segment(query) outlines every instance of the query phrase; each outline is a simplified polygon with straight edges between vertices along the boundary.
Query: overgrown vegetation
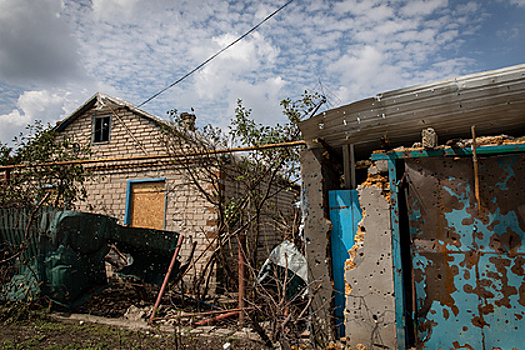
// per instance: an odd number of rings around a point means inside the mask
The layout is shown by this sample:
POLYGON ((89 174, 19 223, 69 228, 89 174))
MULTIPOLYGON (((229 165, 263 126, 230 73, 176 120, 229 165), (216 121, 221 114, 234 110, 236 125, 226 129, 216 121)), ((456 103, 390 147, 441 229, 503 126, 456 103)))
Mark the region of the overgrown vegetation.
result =
MULTIPOLYGON (((33 302, 32 291, 37 289, 38 277, 33 265, 37 257, 35 251, 42 243, 39 237, 43 233, 38 230, 43 207, 61 209, 72 209, 76 202, 85 199, 86 192, 83 186, 89 174, 81 165, 74 162, 89 155, 89 148, 83 147, 67 138, 59 138, 50 125, 45 126, 39 121, 26 127, 26 131, 13 139, 12 146, 0 143, 0 166, 3 181, 0 181, 0 219, 3 225, 0 239, 0 302, 9 294, 4 288, 15 274, 25 271, 29 277, 23 281, 18 281, 16 285, 20 291, 13 291, 13 295, 17 293, 25 295, 20 298, 33 302)), ((9 317, 28 316, 27 310, 31 305, 25 306, 15 303, 11 310, 14 314, 8 314, 9 317)))
MULTIPOLYGON (((177 161, 183 173, 215 209, 218 216, 218 233, 211 242, 215 247, 207 268, 216 263, 227 278, 223 279, 225 289, 236 289, 238 279, 230 277, 239 275, 237 269, 239 238, 243 236, 248 237, 246 249, 241 249, 241 254, 246 256, 246 303, 254 306, 248 316, 256 331, 266 340, 268 345, 298 336, 308 314, 308 302, 300 302, 299 297, 291 299, 286 298, 288 285, 280 276, 274 276, 276 288, 268 289, 253 283, 261 263, 260 251, 267 226, 272 222, 282 233, 281 239, 295 240, 298 235, 298 217, 291 211, 284 213, 277 211, 279 196, 287 192, 290 196, 299 195, 299 149, 292 144, 301 139, 298 122, 314 113, 324 100, 320 95, 306 93, 297 101, 286 99, 281 102, 286 123, 272 126, 256 123, 252 117, 252 111, 238 101, 235 115, 226 131, 210 125, 200 128, 194 126, 191 115, 172 110, 167 113, 177 127, 164 126, 164 142, 169 153, 178 156, 177 161), (260 321, 272 323, 267 327, 259 326, 260 321), (276 144, 281 146, 265 147, 276 144)), ((195 279, 194 287, 205 295, 207 288, 205 276, 210 272, 205 270, 195 279)), ((266 256, 274 246, 267 246, 264 252, 266 256)), ((311 292, 315 292, 315 286, 310 286, 311 292)))
POLYGON ((0 188, 0 208, 31 208, 45 200, 45 205, 63 208, 71 208, 75 202, 86 199, 86 192, 83 185, 89 174, 80 164, 66 163, 84 158, 89 154, 89 148, 81 146, 68 138, 59 138, 50 125, 45 126, 38 121, 26 127, 26 132, 14 138, 12 147, 5 144, 0 144, 0 166, 4 168, 4 180, 0 188))

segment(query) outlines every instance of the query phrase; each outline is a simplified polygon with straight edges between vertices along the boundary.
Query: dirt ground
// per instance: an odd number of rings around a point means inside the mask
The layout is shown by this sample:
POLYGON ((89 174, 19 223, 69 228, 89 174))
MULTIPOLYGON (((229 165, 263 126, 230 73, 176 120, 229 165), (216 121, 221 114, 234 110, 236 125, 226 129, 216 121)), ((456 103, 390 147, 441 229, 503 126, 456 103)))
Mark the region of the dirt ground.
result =
MULTIPOLYGON (((93 349, 219 349, 260 349, 264 348, 261 342, 234 334, 231 324, 224 324, 211 327, 192 327, 185 322, 156 321, 152 328, 146 325, 146 319, 149 314, 148 309, 152 309, 156 291, 126 286, 118 286, 113 288, 108 288, 94 296, 76 310, 67 310, 54 304, 47 304, 41 301, 30 306, 23 304, 0 304, 0 350, 17 349, 58 349, 62 350, 93 349), (136 305, 142 316, 131 319, 125 315, 131 305, 136 305), (231 332, 220 332, 222 326, 228 328, 231 332), (208 330, 205 334, 202 329, 208 330)), ((189 302, 182 308, 179 300, 171 300, 167 298, 164 302, 162 316, 167 319, 172 308, 195 312, 200 308, 189 302)))
MULTIPOLYGON (((265 349, 264 343, 259 335, 248 326, 242 327, 238 325, 238 317, 234 315, 228 318, 198 326, 198 322, 208 320, 219 314, 237 307, 237 302, 233 296, 222 296, 204 301, 197 300, 195 296, 183 295, 174 291, 168 291, 162 299, 155 321, 151 327, 146 323, 153 310, 159 287, 132 283, 117 283, 95 293, 77 309, 67 309, 44 298, 30 308, 25 304, 10 304, 0 303, 0 349, 58 349, 62 350, 85 349, 213 349, 221 350, 246 349, 265 349)), ((290 347, 294 349, 308 349, 308 335, 300 335, 300 345, 290 347)), ((262 327, 269 327, 261 322, 262 327)))
POLYGON ((191 334, 175 327, 172 332, 161 332, 157 329, 136 331, 128 330, 117 327, 90 323, 82 321, 60 321, 41 311, 33 311, 24 315, 13 315, 13 311, 1 306, 0 313, 4 319, 0 327, 0 350, 20 349, 73 350, 88 349, 92 350, 99 349, 206 349, 262 349, 262 344, 256 341, 224 335, 204 336, 191 334), (16 316, 24 320, 15 320, 16 316), (6 317, 10 312, 12 317, 6 317))
POLYGON ((262 349, 261 343, 244 339, 237 339, 226 336, 202 337, 204 336, 183 335, 179 332, 166 333, 123 330, 118 328, 95 324, 69 324, 56 321, 39 319, 37 320, 28 320, 11 324, 5 324, 0 327, 0 349, 4 350, 17 349, 47 349, 73 350, 88 349, 92 350, 99 349, 220 349, 262 349))

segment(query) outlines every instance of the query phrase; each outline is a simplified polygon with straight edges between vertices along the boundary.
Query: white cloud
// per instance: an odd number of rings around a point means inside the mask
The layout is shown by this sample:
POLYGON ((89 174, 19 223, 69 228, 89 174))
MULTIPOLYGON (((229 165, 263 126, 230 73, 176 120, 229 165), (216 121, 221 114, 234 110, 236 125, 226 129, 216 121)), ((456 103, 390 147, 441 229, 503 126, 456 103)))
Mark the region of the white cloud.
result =
POLYGON ((448 0, 417 0, 415 1, 410 1, 405 4, 400 10, 400 14, 410 17, 419 16, 428 16, 434 13, 437 9, 444 8, 448 5, 448 0))
POLYGON ((520 7, 525 7, 525 0, 510 0, 511 4, 516 5, 520 7))
POLYGON ((44 90, 38 91, 25 91, 18 99, 17 104, 17 108, 12 110, 9 114, 0 115, 0 141, 6 143, 11 141, 13 137, 17 135, 26 125, 34 123, 36 120, 40 120, 46 124, 50 123, 52 124, 61 119, 66 115, 66 110, 65 106, 69 106, 68 93, 61 95, 44 90))
POLYGON ((374 94, 378 87, 383 87, 383 89, 394 86, 401 82, 401 69, 388 63, 388 54, 382 51, 377 47, 367 45, 360 48, 356 48, 346 54, 328 67, 329 71, 341 76, 339 92, 338 97, 346 101, 356 100, 359 96, 364 97, 374 94))
POLYGON ((103 19, 112 19, 116 17, 114 16, 130 15, 133 11, 136 4, 139 0, 93 0, 92 5, 94 14, 96 18, 103 19))
MULTIPOLYGON (((254 109, 254 115, 270 122, 280 113, 279 100, 286 97, 297 98, 304 90, 316 87, 319 81, 336 95, 333 99, 345 103, 393 88, 476 71, 483 56, 477 48, 466 47, 472 38, 480 35, 484 21, 497 21, 497 13, 489 13, 485 2, 469 0, 458 2, 443 0, 305 0, 294 2, 251 34, 219 56, 195 74, 141 108, 161 116, 169 109, 187 110, 194 106, 199 120, 225 125, 234 111, 236 99, 242 98, 247 106, 254 109)), ((0 89, 13 89, 1 96, 4 114, 2 121, 13 119, 12 125, 37 114, 21 103, 35 91, 45 91, 63 98, 63 106, 59 102, 47 104, 53 115, 64 115, 60 108, 72 111, 98 90, 138 104, 180 78, 282 5, 283 1, 273 0, 220 1, 216 0, 78 0, 74 1, 52 0, 0 0, 0 89)), ((520 23, 505 28, 496 26, 490 32, 513 38, 520 23)), ((523 0, 495 0, 492 4, 500 10, 510 8, 511 2, 519 6, 523 0)), ((512 7, 513 11, 523 11, 522 7, 512 7)))

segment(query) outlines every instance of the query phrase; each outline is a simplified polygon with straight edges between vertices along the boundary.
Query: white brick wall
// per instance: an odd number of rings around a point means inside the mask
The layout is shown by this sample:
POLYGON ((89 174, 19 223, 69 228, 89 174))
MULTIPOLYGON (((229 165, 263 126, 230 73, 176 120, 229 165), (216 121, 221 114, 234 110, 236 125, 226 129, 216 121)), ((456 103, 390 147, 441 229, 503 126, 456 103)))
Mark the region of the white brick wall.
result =
MULTIPOLYGON (((92 165, 93 175, 86 185, 88 196, 87 202, 78 204, 77 209, 108 215, 117 218, 120 224, 124 223, 126 203, 127 180, 154 178, 165 178, 166 185, 165 230, 180 233, 187 238, 181 250, 182 260, 190 254, 192 242, 196 241, 197 245, 194 257, 198 257, 211 242, 218 228, 214 224, 217 219, 216 210, 191 183, 180 167, 175 165, 149 165, 138 166, 141 162, 108 162, 101 164, 92 165), (123 164, 133 165, 127 167, 123 164)), ((134 137, 150 155, 166 154, 167 150, 160 140, 161 133, 153 121, 137 115, 123 108, 114 108, 121 121, 125 123, 128 130, 112 114, 111 123, 110 142, 107 144, 91 145, 92 112, 88 111, 79 117, 66 127, 62 134, 68 136, 83 145, 90 145, 92 153, 91 159, 133 157, 146 155, 141 148, 128 133, 132 132, 134 137)), ((266 259, 269 251, 281 241, 281 237, 275 235, 273 228, 269 224, 271 215, 275 214, 277 209, 267 209, 263 218, 263 229, 258 249, 260 260, 266 259)), ((278 197, 276 207, 284 213, 291 213, 295 194, 285 192, 278 197)), ((224 188, 226 196, 237 195, 244 193, 238 182, 226 181, 224 188)), ((211 248, 196 265, 198 270, 202 269, 215 249, 211 248)), ((236 264, 236 239, 230 246, 233 259, 232 264, 236 264)), ((108 109, 96 113, 112 113, 108 109)), ((190 279, 195 275, 189 272, 190 279)), ((256 249, 253 245, 250 249, 256 249)), ((233 276, 227 276, 230 280, 233 276)))

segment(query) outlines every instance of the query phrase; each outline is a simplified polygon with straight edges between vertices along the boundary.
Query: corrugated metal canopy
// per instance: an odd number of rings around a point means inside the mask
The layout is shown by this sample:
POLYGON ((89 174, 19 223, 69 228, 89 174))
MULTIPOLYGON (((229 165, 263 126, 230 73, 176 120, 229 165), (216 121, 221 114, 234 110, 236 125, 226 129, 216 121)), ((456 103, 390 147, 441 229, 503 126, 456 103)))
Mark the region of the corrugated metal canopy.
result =
POLYGON ((430 127, 434 128, 439 136, 439 143, 458 137, 469 138, 471 126, 476 125, 476 135, 490 135, 503 134, 521 136, 525 133, 525 64, 401 89, 383 93, 373 97, 323 112, 307 120, 301 122, 299 126, 309 148, 321 147, 315 140, 322 139, 335 150, 346 144, 354 144, 358 159, 367 158, 372 151, 381 149, 381 138, 386 134, 392 146, 410 146, 421 139, 421 130, 430 127))

